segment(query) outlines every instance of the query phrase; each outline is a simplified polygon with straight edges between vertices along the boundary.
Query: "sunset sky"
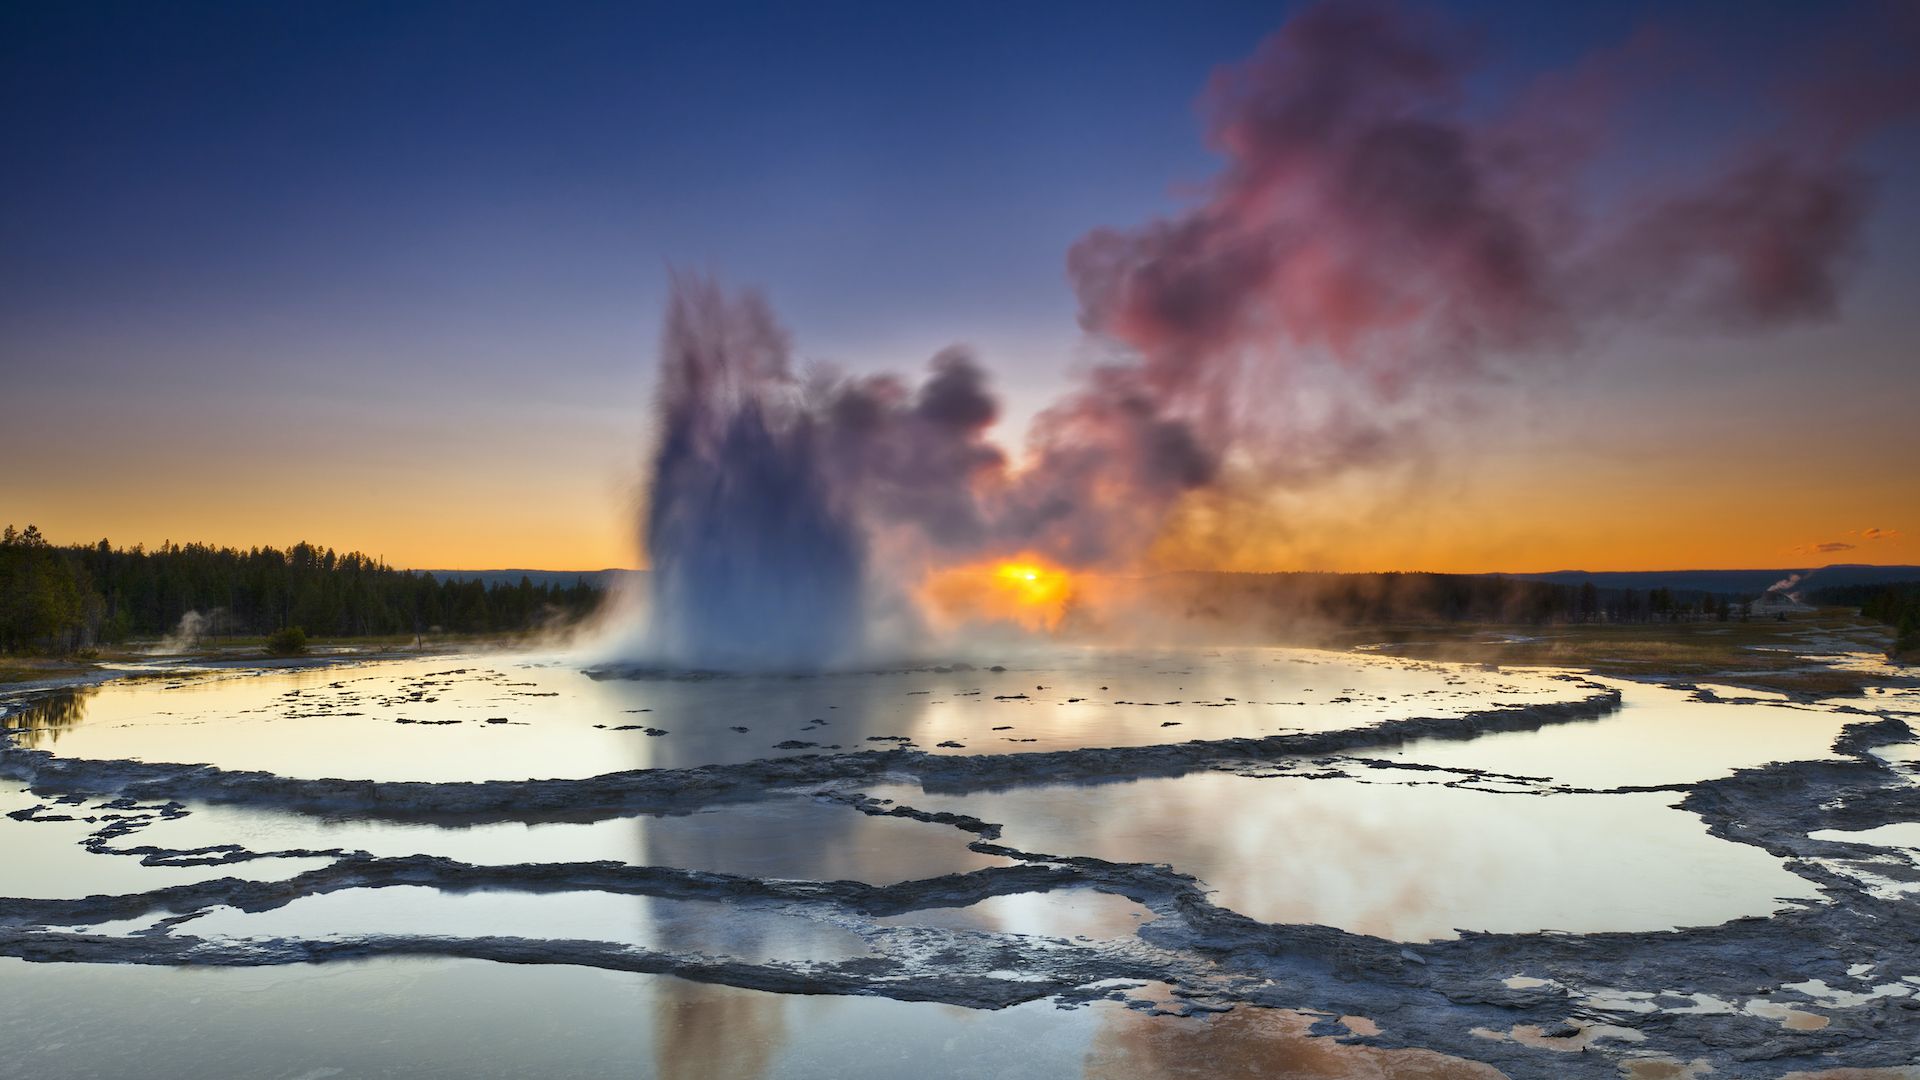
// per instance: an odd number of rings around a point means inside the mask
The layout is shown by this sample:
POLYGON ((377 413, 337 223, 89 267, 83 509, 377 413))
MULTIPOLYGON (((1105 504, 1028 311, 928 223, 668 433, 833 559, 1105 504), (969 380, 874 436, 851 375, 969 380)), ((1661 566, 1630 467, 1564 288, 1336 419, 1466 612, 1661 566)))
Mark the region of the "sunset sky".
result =
MULTIPOLYGON (((640 566, 634 538, 663 301, 674 267, 763 289, 804 355, 856 371, 919 370, 944 346, 971 344, 1007 399, 996 436, 1017 457, 1026 422, 1102 355, 1081 330, 1066 252, 1093 229, 1131 228, 1189 207, 1221 164, 1195 108, 1213 70, 1251 54, 1289 4, 683 6, 483 4, 10 4, 0 7, 0 405, 0 522, 35 523, 55 542, 286 544, 303 539, 417 568, 640 566)), ((1318 481, 1279 484, 1221 540, 1160 545, 1161 564, 1267 569, 1494 571, 1790 567, 1836 562, 1920 563, 1920 142, 1910 119, 1865 137, 1855 156, 1874 194, 1833 314, 1771 329, 1715 332, 1617 321, 1563 354, 1524 363, 1432 405, 1405 451, 1318 481)), ((1626 125, 1596 183, 1687 162, 1692 147, 1750 122, 1756 73, 1796 68, 1799 47, 1844 20, 1825 4, 1444 4, 1482 59, 1468 96, 1485 101, 1648 32, 1679 42, 1703 89, 1626 125)))

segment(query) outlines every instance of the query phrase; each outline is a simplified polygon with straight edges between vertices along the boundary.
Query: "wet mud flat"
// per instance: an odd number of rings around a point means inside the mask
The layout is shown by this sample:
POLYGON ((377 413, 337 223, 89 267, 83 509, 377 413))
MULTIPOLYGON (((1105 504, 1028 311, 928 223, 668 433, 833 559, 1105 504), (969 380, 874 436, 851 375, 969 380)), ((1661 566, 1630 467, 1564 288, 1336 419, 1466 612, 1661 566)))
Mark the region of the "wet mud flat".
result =
MULTIPOLYGON (((436 658, 431 669, 368 667, 196 680, 8 702, 0 770, 0 832, 14 856, 0 900, 0 954, 16 996, 7 1044, 31 1047, 0 1075, 58 1075, 58 1052, 168 969, 216 998, 246 987, 322 1000, 319 1021, 351 1033, 443 1014, 451 974, 482 986, 477 1013, 519 999, 519 1016, 487 1022, 501 1042, 564 1023, 571 1035, 557 1075, 646 1059, 660 1074, 893 1075, 909 1057, 931 1075, 1259 1075, 1281 1064, 1304 1076, 1786 1076, 1836 1068, 1899 1069, 1920 1059, 1920 823, 1912 729, 1875 699, 1796 701, 1720 689, 1271 650, 1272 655, 1075 658, 1013 670, 934 668, 793 680, 782 707, 764 682, 718 678, 590 679, 545 657, 436 658), (257 769, 271 729, 298 749, 343 740, 380 759, 354 770, 257 769), (863 733, 832 748, 737 754, 728 738, 789 725, 863 733), (518 728, 567 768, 535 776, 470 741, 518 728), (648 1022, 618 1021, 588 998, 624 1001, 648 1022), (1145 727, 1159 734, 1101 746, 1102 730, 1145 727), (371 1016, 323 985, 390 1003, 371 1016), (1047 745, 989 743, 1003 724, 1047 745), (964 702, 943 713, 915 699, 964 702)), ((384 1035, 394 1059, 208 1030, 153 1067, 185 1076, 225 1059, 371 1071, 431 1053, 423 1036, 384 1035)))

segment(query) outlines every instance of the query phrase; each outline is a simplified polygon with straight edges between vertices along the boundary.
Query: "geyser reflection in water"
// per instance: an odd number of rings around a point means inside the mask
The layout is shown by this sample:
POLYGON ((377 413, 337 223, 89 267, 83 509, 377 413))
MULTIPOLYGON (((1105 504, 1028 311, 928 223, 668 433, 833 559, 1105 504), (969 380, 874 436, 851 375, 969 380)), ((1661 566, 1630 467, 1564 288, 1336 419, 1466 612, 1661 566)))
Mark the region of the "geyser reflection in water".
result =
POLYGON ((675 1080, 771 1080, 833 1076, 849 1080, 1000 1078, 1038 1080, 1085 1075, 1122 1080, 1255 1076, 1272 1063, 1315 1063, 1304 1077, 1375 1080, 1382 1076, 1479 1079, 1485 1068, 1434 1054, 1343 1046, 1306 1036, 1297 1014, 1242 1009, 1218 1018, 1152 1016, 1109 1001, 1069 1011, 1043 1000, 994 1012, 870 997, 798 997, 691 982, 667 976, 464 960, 390 959, 270 968, 161 968, 30 962, 0 958, 0 1028, 9 1049, 0 1076, 138 1076, 151 1080, 193 1080, 226 1075, 286 1076, 415 1074, 469 1078, 541 1076, 571 1080, 640 1073, 675 1080))

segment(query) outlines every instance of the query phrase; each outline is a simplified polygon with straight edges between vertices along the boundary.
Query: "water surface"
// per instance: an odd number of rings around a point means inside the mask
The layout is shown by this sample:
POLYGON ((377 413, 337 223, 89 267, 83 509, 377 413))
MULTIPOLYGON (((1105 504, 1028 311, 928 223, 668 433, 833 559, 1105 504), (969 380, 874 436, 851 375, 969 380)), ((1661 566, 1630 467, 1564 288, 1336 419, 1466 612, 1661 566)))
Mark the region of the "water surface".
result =
POLYGON ((628 769, 691 767, 797 754, 865 751, 907 745, 934 753, 1012 753, 1340 729, 1410 716, 1455 715, 1496 705, 1578 698, 1589 691, 1548 675, 1276 649, 1156 653, 1077 650, 1010 658, 998 667, 784 677, 751 676, 594 678, 562 659, 499 654, 248 672, 182 672, 124 680, 56 699, 16 719, 21 743, 73 757, 201 764, 294 777, 437 781, 582 777, 628 769))

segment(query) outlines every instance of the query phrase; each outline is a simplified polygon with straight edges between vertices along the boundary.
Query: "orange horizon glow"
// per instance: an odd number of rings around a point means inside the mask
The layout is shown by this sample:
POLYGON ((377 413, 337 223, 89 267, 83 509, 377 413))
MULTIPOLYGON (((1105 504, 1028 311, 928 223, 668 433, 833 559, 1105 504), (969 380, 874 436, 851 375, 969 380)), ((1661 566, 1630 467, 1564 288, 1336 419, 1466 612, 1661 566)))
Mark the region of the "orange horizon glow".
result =
MULTIPOLYGON (((1920 565, 1920 528, 1900 428, 1878 428, 1857 439, 1827 439, 1796 445, 1696 436, 1685 448, 1652 440, 1628 456, 1597 436, 1545 445, 1527 440, 1457 451, 1436 472, 1355 474, 1309 491, 1276 491, 1259 505, 1186 506, 1136 570, 1497 573, 1805 568, 1837 563, 1920 565)), ((83 449, 49 467, 0 472, 0 524, 37 525, 53 543, 153 547, 167 540, 244 548, 308 542, 340 551, 358 550, 400 568, 588 570, 641 567, 632 446, 639 436, 613 431, 583 444, 558 444, 542 460, 512 445, 463 447, 461 455, 414 463, 350 452, 305 458, 296 466, 256 456, 206 453, 192 442, 157 443, 139 467, 83 449)))
MULTIPOLYGON (((1547 501, 1538 520, 1518 515, 1503 519, 1467 506, 1422 517, 1417 528, 1385 532, 1367 521, 1318 521, 1311 529, 1254 529, 1231 542, 1169 534, 1135 573, 1183 571, 1508 574, 1579 570, 1595 572, 1812 568, 1831 564, 1920 565, 1920 536, 1872 518, 1828 527, 1792 516, 1729 546, 1717 526, 1721 512, 1709 504, 1693 519, 1647 528, 1660 514, 1610 520, 1585 517, 1547 501)), ((198 543, 221 547, 288 547, 303 541, 342 552, 359 551, 401 569, 468 570, 530 569, 557 572, 644 569, 627 520, 600 507, 579 508, 587 527, 559 530, 542 524, 542 515, 494 520, 486 510, 463 513, 328 513, 319 508, 277 515, 271 526, 237 507, 201 507, 147 527, 124 518, 117 526, 79 508, 57 514, 0 508, 0 524, 35 525, 58 545, 93 544, 104 538, 116 547, 198 543)), ((971 564, 949 570, 999 592, 1042 591, 1057 580, 1045 562, 1022 557, 1001 563, 971 564), (1030 566, 1037 577, 1027 580, 1009 566, 1030 566)))

